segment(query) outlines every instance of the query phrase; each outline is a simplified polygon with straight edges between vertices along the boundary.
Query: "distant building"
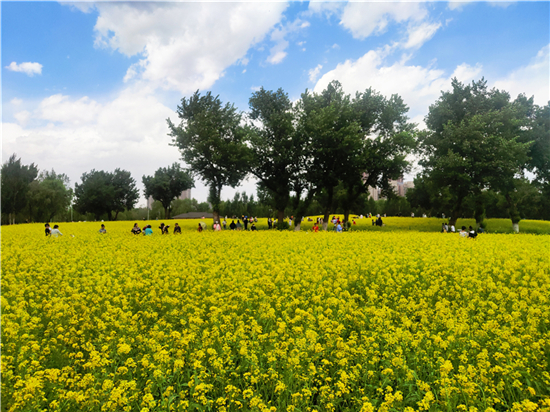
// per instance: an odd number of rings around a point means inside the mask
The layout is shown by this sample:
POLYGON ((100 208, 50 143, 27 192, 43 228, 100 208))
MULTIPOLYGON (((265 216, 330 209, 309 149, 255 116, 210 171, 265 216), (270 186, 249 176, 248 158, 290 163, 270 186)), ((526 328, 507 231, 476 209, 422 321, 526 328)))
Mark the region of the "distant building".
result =
MULTIPOLYGON (((187 199, 191 199, 191 189, 189 189, 182 192, 178 199, 182 200, 187 199)), ((154 199, 150 196, 147 200, 147 208, 150 209, 152 208, 152 205, 154 201, 154 199)))
MULTIPOLYGON (((404 182, 402 177, 395 180, 390 180, 390 184, 397 195, 401 197, 405 197, 406 193, 409 189, 414 188, 414 183, 411 181, 404 182)), ((369 196, 373 198, 374 201, 380 200, 386 198, 381 195, 381 189, 376 187, 368 187, 369 196)))

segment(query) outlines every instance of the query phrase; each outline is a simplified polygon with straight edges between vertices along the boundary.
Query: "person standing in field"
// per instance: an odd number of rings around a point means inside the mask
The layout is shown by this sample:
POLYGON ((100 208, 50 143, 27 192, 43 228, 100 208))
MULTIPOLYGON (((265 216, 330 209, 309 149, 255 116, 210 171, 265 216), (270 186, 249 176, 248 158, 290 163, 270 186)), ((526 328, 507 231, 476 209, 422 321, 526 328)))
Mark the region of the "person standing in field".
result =
POLYGON ((224 218, 223 223, 223 228, 225 231, 227 227, 227 223, 226 218, 224 218))
POLYGON ((237 220, 237 223, 236 228, 238 231, 242 230, 242 225, 240 221, 241 220, 237 220))
POLYGON ((268 229, 272 229, 273 223, 273 221, 271 217, 270 216, 267 220, 268 225, 268 229))
POLYGON ((312 231, 316 233, 319 231, 319 227, 317 221, 312 228, 312 231))
POLYGON ((61 236, 64 235, 60 232, 59 227, 58 225, 54 225, 53 230, 51 230, 51 236, 53 237, 57 237, 61 235, 61 236))
POLYGON ((244 228, 245 231, 248 230, 248 223, 249 221, 247 216, 244 216, 243 220, 244 228))
POLYGON ((236 228, 236 225, 233 219, 230 225, 230 229, 233 230, 237 229, 236 228))
POLYGON ((343 230, 342 226, 340 222, 338 222, 336 226, 336 231, 337 233, 341 233, 343 230))
POLYGON ((221 231, 221 226, 218 221, 216 221, 213 228, 214 231, 221 231))

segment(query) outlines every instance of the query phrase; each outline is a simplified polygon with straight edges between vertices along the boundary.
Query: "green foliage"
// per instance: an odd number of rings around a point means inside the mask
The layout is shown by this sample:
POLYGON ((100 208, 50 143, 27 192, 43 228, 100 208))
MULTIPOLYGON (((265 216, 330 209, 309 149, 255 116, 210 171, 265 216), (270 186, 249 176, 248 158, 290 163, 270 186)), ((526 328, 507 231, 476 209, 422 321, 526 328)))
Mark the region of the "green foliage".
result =
POLYGON ((294 125, 296 113, 288 96, 281 88, 274 92, 261 89, 253 94, 249 101, 251 121, 249 139, 253 157, 250 167, 250 172, 259 179, 261 188, 269 192, 273 206, 278 212, 279 220, 284 216, 284 211, 289 203, 290 191, 295 189, 293 184, 300 173, 300 160, 303 156, 304 146, 299 140, 300 135, 296 133, 294 125))
MULTIPOLYGON (((466 198, 472 196, 479 197, 484 189, 491 188, 505 195, 513 222, 519 221, 519 215, 512 193, 515 189, 515 176, 521 175, 529 160, 530 142, 521 141, 530 121, 526 114, 528 104, 520 97, 512 103, 508 93, 494 89, 488 90, 484 79, 466 86, 453 78, 452 91, 443 93, 436 103, 430 107, 426 120, 428 131, 422 134, 421 147, 423 158, 420 163, 424 168, 423 180, 430 180, 414 196, 414 202, 426 206, 430 203, 433 210, 437 192, 444 194, 444 201, 449 207, 452 222, 462 215, 466 198), (430 195, 426 198, 425 193, 419 193, 426 189, 430 195)), ((484 213, 477 204, 475 213, 478 219, 482 219, 484 213)))
POLYGON ((30 187, 27 211, 30 221, 39 222, 45 222, 52 221, 56 215, 60 215, 67 211, 70 205, 73 195, 73 191, 69 186, 69 178, 63 174, 58 174, 54 170, 50 171, 41 172, 39 178, 31 183, 30 187))
POLYGON ((38 175, 38 171, 37 167, 34 163, 30 165, 22 165, 20 157, 18 160, 15 153, 2 165, 1 176, 2 210, 2 214, 8 214, 10 218, 10 224, 15 223, 15 214, 21 211, 27 206, 28 200, 28 194, 30 189, 30 185, 38 175))
POLYGON ((84 172, 81 178, 82 184, 75 184, 75 195, 76 199, 74 207, 80 214, 92 213, 98 221, 101 215, 107 214, 108 220, 116 220, 120 212, 132 209, 137 202, 139 195, 135 180, 131 176, 130 172, 120 169, 116 169, 113 173, 109 172, 92 170, 91 172, 84 172), (113 218, 113 211, 115 214, 113 218))
POLYGON ((166 219, 170 218, 170 214, 172 202, 184 191, 194 187, 194 182, 189 172, 182 169, 178 163, 174 163, 172 166, 163 168, 156 169, 154 176, 143 176, 142 180, 145 187, 144 193, 146 198, 151 197, 155 200, 157 200, 164 206, 164 214, 166 219))
POLYGON ((174 145, 181 151, 183 159, 189 166, 194 175, 198 175, 210 188, 209 200, 212 205, 215 221, 219 219, 222 186, 236 187, 247 173, 251 159, 250 149, 245 145, 247 129, 241 125, 241 116, 233 105, 227 103, 224 107, 218 96, 214 97, 209 91, 203 96, 197 91, 189 99, 183 98, 176 111, 181 121, 178 126, 167 120, 174 145))

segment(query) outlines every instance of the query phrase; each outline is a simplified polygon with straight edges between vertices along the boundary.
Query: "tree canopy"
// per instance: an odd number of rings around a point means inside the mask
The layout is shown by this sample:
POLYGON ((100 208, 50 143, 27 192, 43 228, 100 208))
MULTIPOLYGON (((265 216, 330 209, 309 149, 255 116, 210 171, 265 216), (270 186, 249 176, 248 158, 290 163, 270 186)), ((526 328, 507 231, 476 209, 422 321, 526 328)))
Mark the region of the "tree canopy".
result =
POLYGON ((130 172, 116 168, 113 173, 104 171, 98 171, 94 170, 84 173, 81 178, 82 184, 75 184, 75 209, 81 213, 93 213, 98 221, 102 215, 106 214, 109 220, 116 220, 119 212, 133 209, 139 198, 139 194, 135 181, 131 176, 130 172))
POLYGON ((15 214, 25 208, 28 202, 28 195, 30 188, 30 184, 34 181, 38 174, 38 167, 33 163, 30 165, 21 165, 21 158, 17 158, 15 152, 2 166, 1 175, 2 213, 7 213, 11 224, 15 223, 15 214))
POLYGON ((182 169, 178 163, 173 163, 170 167, 156 169, 154 176, 143 176, 142 180, 145 187, 144 193, 146 198, 150 196, 155 200, 160 201, 164 208, 165 216, 166 220, 170 218, 170 214, 172 201, 179 197, 184 191, 194 187, 194 183, 193 179, 188 171, 182 169))
MULTIPOLYGON (((433 182, 434 187, 447 190, 451 198, 451 223, 455 223, 462 214, 465 200, 469 196, 480 198, 483 191, 489 188, 499 191, 506 197, 511 218, 514 224, 520 221, 512 194, 515 189, 515 177, 521 175, 528 165, 531 142, 520 139, 529 123, 526 114, 526 103, 520 95, 517 100, 512 102, 509 93, 495 89, 488 90, 485 79, 466 85, 453 78, 451 91, 442 93, 441 97, 430 107, 426 119, 427 131, 422 135, 421 142, 422 159, 420 163, 424 168, 424 176, 433 182)), ((481 211, 477 216, 484 216, 481 211)))
POLYGON ((197 91, 189 99, 183 98, 177 109, 177 114, 181 121, 179 125, 174 125, 169 118, 167 121, 174 144, 181 151, 183 160, 187 163, 191 172, 205 182, 209 188, 209 199, 212 205, 214 219, 219 221, 219 216, 222 187, 227 186, 235 187, 242 181, 248 172, 251 159, 250 150, 245 143, 247 135, 247 130, 241 123, 241 115, 234 106, 228 103, 223 105, 218 96, 214 97, 209 91, 203 96, 197 91))

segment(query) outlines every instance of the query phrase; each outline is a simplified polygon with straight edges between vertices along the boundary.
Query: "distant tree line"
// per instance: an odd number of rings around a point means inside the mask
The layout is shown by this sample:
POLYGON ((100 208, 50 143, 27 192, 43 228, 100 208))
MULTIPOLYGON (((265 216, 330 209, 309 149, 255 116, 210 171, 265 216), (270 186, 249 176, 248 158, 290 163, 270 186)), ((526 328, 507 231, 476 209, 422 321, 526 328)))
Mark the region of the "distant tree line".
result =
MULTIPOLYGON (((516 229, 521 218, 550 219, 550 106, 536 106, 533 99, 520 94, 514 101, 507 92, 488 88, 485 79, 466 85, 453 78, 452 88, 431 105, 425 118, 426 130, 419 130, 407 117, 408 108, 399 95, 383 96, 371 88, 352 96, 344 93, 341 83, 333 81, 320 94, 306 90, 298 101, 292 102, 283 90, 269 91, 262 88, 250 96, 248 113, 239 112, 232 103, 224 103, 210 92, 183 98, 177 109, 179 125, 167 120, 170 134, 188 168, 184 169, 178 164, 159 168, 153 176, 143 176, 144 195, 155 200, 152 210, 144 210, 155 218, 165 218, 189 211, 213 211, 215 221, 226 215, 273 216, 280 222, 292 214, 298 231, 303 215, 323 215, 325 226, 331 214, 342 213, 347 221, 351 212, 359 214, 415 215, 446 216, 453 224, 460 217, 474 217, 481 227, 485 217, 509 217, 516 229), (413 158, 422 167, 405 199, 395 195, 389 182, 409 172, 413 158), (238 192, 232 200, 221 201, 222 188, 239 186, 248 176, 258 180, 257 197, 238 192), (194 187, 194 177, 202 180, 209 188, 208 204, 177 199, 183 191, 194 187), (375 201, 368 196, 370 186, 380 188, 384 200, 375 201)), ((139 196, 135 180, 125 170, 85 172, 72 191, 66 176, 50 172, 38 173, 37 165, 24 166, 14 154, 2 167, 2 222, 50 220, 71 213, 94 219, 141 218, 143 211, 134 209, 139 196)))

